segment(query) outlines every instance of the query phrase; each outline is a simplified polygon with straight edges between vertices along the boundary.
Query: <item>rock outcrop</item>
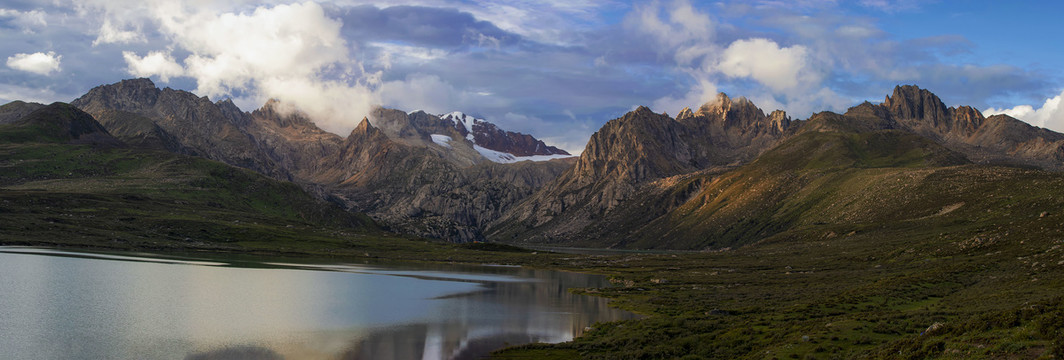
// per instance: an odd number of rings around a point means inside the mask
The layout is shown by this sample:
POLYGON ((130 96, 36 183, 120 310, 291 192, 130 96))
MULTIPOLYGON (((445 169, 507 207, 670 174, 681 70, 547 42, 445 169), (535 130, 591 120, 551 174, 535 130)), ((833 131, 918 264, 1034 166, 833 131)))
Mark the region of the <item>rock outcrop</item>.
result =
POLYGON ((899 128, 933 139, 953 150, 963 153, 973 161, 991 164, 1011 164, 1035 166, 1053 170, 1064 170, 1064 135, 1042 128, 1038 128, 1006 115, 998 115, 986 118, 977 110, 969 106, 947 107, 933 92, 911 85, 897 86, 874 111, 880 117, 893 122, 899 128))
POLYGON ((14 101, 0 106, 0 125, 13 123, 21 119, 30 113, 46 106, 45 105, 37 103, 18 101, 14 101))
POLYGON ((790 129, 791 121, 781 110, 767 116, 745 97, 734 101, 722 92, 715 100, 701 106, 696 113, 684 108, 675 119, 641 107, 607 123, 593 135, 573 168, 491 225, 489 236, 500 241, 549 242, 574 236, 632 196, 640 186, 654 180, 716 167, 741 164, 749 161, 778 142, 790 129))
POLYGON ((47 142, 58 142, 80 144, 90 144, 96 146, 117 147, 126 145, 112 136, 106 129, 89 114, 84 112, 69 104, 57 102, 40 108, 29 113, 11 124, 15 126, 31 128, 35 130, 28 133, 34 139, 23 139, 47 142))
MULTIPOLYGON (((278 179, 296 182, 310 192, 354 211, 366 213, 396 231, 457 241, 481 240, 483 226, 571 166, 571 161, 562 160, 497 165, 477 152, 453 120, 421 112, 410 113, 377 107, 345 138, 318 128, 305 114, 272 100, 253 112, 243 112, 228 99, 215 102, 184 91, 157 88, 149 79, 135 79, 97 87, 75 101, 75 105, 99 118, 104 127, 134 146, 157 149, 204 157, 251 169, 278 179), (453 146, 444 147, 432 141, 431 135, 442 135, 455 139, 453 146)), ((529 136, 517 136, 482 121, 476 129, 489 129, 510 138, 512 143, 524 146, 547 146, 529 136)))
POLYGON ((277 179, 291 180, 289 173, 270 158, 241 125, 246 121, 244 114, 237 118, 231 118, 234 114, 225 110, 205 97, 198 97, 191 93, 168 88, 159 89, 148 79, 134 79, 97 87, 75 100, 71 104, 94 116, 111 129, 117 138, 151 147, 158 147, 181 153, 200 156, 256 171, 277 179))
POLYGON ((464 138, 472 138, 473 143, 484 148, 510 154, 521 157, 539 155, 570 155, 568 152, 546 144, 541 140, 537 139, 531 135, 503 130, 499 128, 494 124, 481 119, 477 119, 460 112, 455 112, 448 114, 440 115, 441 119, 452 121, 457 132, 464 138))

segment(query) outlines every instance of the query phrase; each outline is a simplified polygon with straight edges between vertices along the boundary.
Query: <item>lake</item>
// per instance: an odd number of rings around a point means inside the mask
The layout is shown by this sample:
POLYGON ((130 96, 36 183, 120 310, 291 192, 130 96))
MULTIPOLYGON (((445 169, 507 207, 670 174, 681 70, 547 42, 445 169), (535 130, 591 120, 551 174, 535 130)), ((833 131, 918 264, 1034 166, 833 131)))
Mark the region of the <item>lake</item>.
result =
POLYGON ((608 287, 603 277, 580 274, 498 266, 314 264, 272 259, 183 258, 145 254, 102 254, 19 247, 0 247, 0 351, 5 358, 166 359, 476 359, 504 346, 535 342, 564 342, 572 339, 597 322, 635 318, 633 314, 608 307, 605 299, 569 294, 568 287, 608 287))

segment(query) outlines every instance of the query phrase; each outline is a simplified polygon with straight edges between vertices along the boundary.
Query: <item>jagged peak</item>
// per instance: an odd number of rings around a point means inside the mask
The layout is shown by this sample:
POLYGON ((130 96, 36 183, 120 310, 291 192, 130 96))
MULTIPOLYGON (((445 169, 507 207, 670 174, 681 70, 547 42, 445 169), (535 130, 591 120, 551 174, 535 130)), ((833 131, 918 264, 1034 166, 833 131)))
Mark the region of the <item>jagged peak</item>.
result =
POLYGON ((118 85, 130 87, 142 88, 146 88, 157 89, 157 87, 151 79, 147 78, 136 78, 134 79, 126 79, 122 80, 118 83, 112 85, 118 85))
POLYGON ((266 101, 262 107, 263 108, 275 108, 275 107, 280 105, 281 103, 280 99, 275 98, 271 98, 266 101))
POLYGON ((214 104, 225 111, 230 111, 243 112, 232 100, 231 98, 226 98, 216 102, 214 104))
POLYGON ((694 117, 694 113, 692 111, 689 107, 684 107, 684 108, 680 110, 676 117, 676 120, 683 120, 689 118, 694 117))
POLYGON ((894 88, 893 94, 887 97, 882 105, 889 109, 892 115, 898 118, 910 118, 921 119, 928 118, 935 120, 942 118, 946 114, 947 108, 938 96, 926 89, 922 89, 915 85, 899 85, 894 88))
POLYGON ((438 115, 439 118, 446 120, 452 120, 456 126, 460 125, 465 128, 465 133, 468 134, 473 132, 473 125, 482 122, 487 122, 483 119, 480 119, 469 115, 461 111, 451 111, 453 112, 438 115))
POLYGON ((363 117, 359 124, 352 131, 349 138, 360 135, 367 134, 373 132, 380 131, 372 125, 367 117, 363 117))
POLYGON ((742 109, 744 108, 760 110, 754 103, 747 98, 742 96, 733 99, 723 92, 719 92, 716 97, 700 106, 698 111, 693 115, 698 116, 709 116, 713 115, 722 116, 733 109, 742 109))

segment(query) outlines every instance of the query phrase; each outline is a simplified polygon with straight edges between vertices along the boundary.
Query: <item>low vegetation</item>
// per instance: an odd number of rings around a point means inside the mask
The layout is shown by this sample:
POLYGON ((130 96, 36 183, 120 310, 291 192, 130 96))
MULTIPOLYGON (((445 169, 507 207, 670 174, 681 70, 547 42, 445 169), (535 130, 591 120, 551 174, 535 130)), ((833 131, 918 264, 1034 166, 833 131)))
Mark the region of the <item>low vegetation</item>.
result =
MULTIPOLYGON (((786 171, 805 180, 790 188, 787 200, 741 213, 754 224, 779 224, 748 246, 713 246, 703 251, 647 254, 575 255, 526 250, 499 244, 448 244, 398 236, 377 227, 371 220, 315 199, 295 185, 271 180, 252 172, 206 160, 158 152, 40 140, 31 129, 2 125, 0 128, 0 244, 161 251, 206 251, 406 260, 500 263, 610 275, 615 287, 572 291, 611 298, 616 306, 646 315, 641 319, 596 325, 575 341, 561 344, 533 344, 498 351, 496 358, 680 359, 1009 358, 1062 358, 1064 346, 1064 175, 1028 169, 955 164, 951 155, 932 148, 871 154, 857 147, 852 156, 833 158, 826 155, 804 164, 767 159, 736 171, 711 174, 711 180, 683 191, 683 197, 700 196, 731 174, 754 176, 774 163, 797 167, 786 171)), ((867 138, 845 135, 841 143, 913 141, 905 138, 867 138)), ((687 214, 694 214, 720 199, 707 198, 687 214)), ((753 238, 761 233, 744 233, 741 239, 753 238)), ((817 137, 810 142, 835 140, 817 137)))

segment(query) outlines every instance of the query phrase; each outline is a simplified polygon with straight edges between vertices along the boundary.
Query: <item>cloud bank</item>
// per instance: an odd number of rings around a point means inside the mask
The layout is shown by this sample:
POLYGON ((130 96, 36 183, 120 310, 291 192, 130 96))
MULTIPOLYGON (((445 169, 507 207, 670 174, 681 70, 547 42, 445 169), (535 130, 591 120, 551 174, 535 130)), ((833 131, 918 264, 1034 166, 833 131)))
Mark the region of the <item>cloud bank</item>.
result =
POLYGON ((984 116, 989 116, 999 114, 1005 114, 1024 121, 1033 125, 1059 132, 1064 132, 1064 90, 1060 94, 1046 100, 1041 107, 1037 109, 1030 105, 1021 105, 1008 109, 989 108, 983 111, 984 116))
POLYGON ((960 25, 946 32, 911 22, 902 27, 887 19, 903 12, 906 19, 924 17, 955 23, 958 18, 939 17, 945 5, 906 0, 844 2, 813 0, 700 1, 678 0, 636 1, 388 0, 59 0, 47 2, 14 1, 0 6, 0 39, 9 63, 0 69, 0 98, 69 101, 95 86, 131 77, 152 77, 159 83, 218 99, 230 97, 244 110, 256 109, 272 97, 308 113, 323 129, 344 135, 376 104, 411 111, 447 112, 459 110, 497 123, 500 127, 553 140, 571 153, 580 151, 593 130, 641 104, 672 114, 684 107, 696 107, 714 98, 718 91, 749 98, 765 110, 783 109, 797 119, 821 110, 841 111, 864 100, 878 101, 897 84, 916 84, 936 92, 950 105, 972 105, 982 109, 1008 111, 1037 125, 1059 126, 1054 105, 1015 107, 1011 104, 1038 104, 1059 93, 1060 74, 999 55, 1001 44, 990 46, 960 25))

